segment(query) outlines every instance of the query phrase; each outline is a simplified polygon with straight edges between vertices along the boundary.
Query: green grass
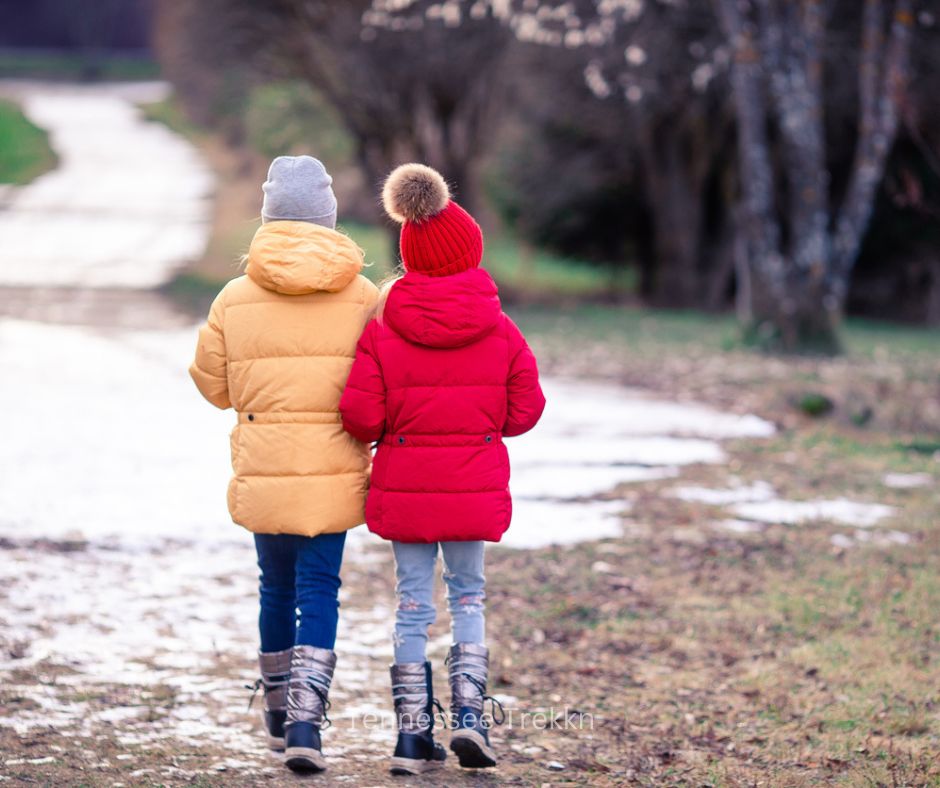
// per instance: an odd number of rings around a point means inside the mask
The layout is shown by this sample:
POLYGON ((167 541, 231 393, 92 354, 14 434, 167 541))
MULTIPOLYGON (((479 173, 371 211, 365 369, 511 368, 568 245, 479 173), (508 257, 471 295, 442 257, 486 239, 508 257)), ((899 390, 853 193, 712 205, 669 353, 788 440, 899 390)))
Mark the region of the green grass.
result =
POLYGON ((269 160, 279 155, 314 155, 324 163, 329 171, 338 172, 354 165, 355 146, 337 113, 322 96, 302 81, 282 81, 257 86, 250 91, 243 113, 247 145, 269 160))
POLYGON ((378 284, 395 272, 395 266, 392 256, 392 245, 389 234, 380 227, 356 222, 341 222, 339 229, 349 235, 364 251, 365 267, 362 273, 372 281, 378 284))
MULTIPOLYGON (((614 273, 604 268, 557 256, 542 250, 530 249, 508 235, 491 235, 486 238, 483 264, 507 294, 514 298, 550 301, 620 295, 630 292, 635 284, 633 269, 614 273)), ((378 282, 393 271, 392 248, 388 235, 381 227, 356 223, 344 223, 343 228, 365 251, 366 262, 371 266, 365 274, 378 282)))
POLYGON ((509 311, 525 333, 553 338, 570 349, 601 344, 608 346, 611 353, 629 352, 644 355, 656 355, 681 349, 696 355, 719 352, 737 347, 739 343, 739 332, 733 316, 726 314, 710 314, 680 310, 659 310, 598 304, 582 304, 566 307, 542 306, 511 306, 509 311))
POLYGON ((530 298, 585 298, 623 295, 634 291, 636 286, 636 273, 634 268, 611 269, 560 256, 544 250, 533 248, 508 235, 489 235, 486 240, 484 264, 501 286, 530 298))
POLYGON ((165 125, 171 130, 187 138, 198 142, 200 136, 205 135, 205 130, 189 120, 178 101, 171 97, 157 102, 141 105, 141 110, 145 119, 165 125))
POLYGON ((78 53, 61 53, 41 51, 33 52, 21 49, 11 50, 0 49, 0 77, 66 80, 148 80, 160 78, 159 66, 152 59, 141 57, 115 56, 96 58, 78 53))
POLYGON ((0 99, 0 183, 15 184, 22 185, 28 183, 39 175, 53 168, 56 163, 56 157, 48 141, 48 136, 45 131, 31 123, 14 103, 0 99))
MULTIPOLYGON (((735 317, 728 313, 710 313, 687 310, 659 310, 598 304, 582 304, 564 307, 546 306, 516 306, 509 309, 522 328, 535 333, 557 336, 572 345, 601 342, 610 343, 615 347, 627 344, 632 352, 656 354, 680 349, 696 355, 751 349, 742 339, 735 317)), ((902 356, 926 359, 932 356, 940 357, 940 329, 899 325, 868 320, 848 319, 844 328, 846 356, 873 359, 902 356)))
POLYGON ((852 318, 846 322, 844 334, 846 348, 849 353, 877 359, 883 356, 899 353, 911 355, 940 355, 940 327, 925 327, 901 325, 868 319, 852 318))

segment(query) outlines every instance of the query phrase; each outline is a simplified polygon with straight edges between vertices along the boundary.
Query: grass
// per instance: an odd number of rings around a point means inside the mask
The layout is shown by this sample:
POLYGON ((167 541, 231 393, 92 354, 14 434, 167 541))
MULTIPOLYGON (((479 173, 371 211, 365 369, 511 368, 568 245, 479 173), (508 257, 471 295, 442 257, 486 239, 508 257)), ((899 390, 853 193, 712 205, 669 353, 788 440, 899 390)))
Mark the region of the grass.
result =
POLYGON ((151 80, 160 78, 160 71, 156 62, 146 57, 118 56, 97 57, 90 53, 86 54, 23 49, 0 49, 0 77, 60 80, 151 80))
MULTIPOLYGON (((566 259, 543 250, 533 249, 507 235, 493 234, 486 237, 483 264, 497 280, 506 299, 525 301, 608 298, 622 296, 632 292, 635 282, 632 270, 613 272, 575 260, 566 259)), ((379 281, 393 272, 392 246, 384 229, 377 226, 358 223, 343 223, 343 229, 365 250, 365 258, 370 267, 365 274, 375 281, 379 281)))
POLYGON ((23 114, 17 105, 7 100, 0 100, 0 183, 23 185, 56 166, 56 157, 49 143, 47 133, 29 121, 23 114))
POLYGON ((145 119, 165 125, 171 130, 199 144, 205 142, 208 133, 188 118, 179 103, 171 97, 160 101, 140 106, 145 119))
POLYGON ((915 540, 912 547, 833 549, 828 538, 840 528, 819 523, 798 527, 770 526, 761 534, 727 536, 707 524, 728 515, 718 508, 680 502, 664 494, 673 480, 623 486, 632 522, 647 524, 646 536, 526 554, 495 550, 488 561, 489 630, 499 642, 507 692, 518 697, 518 706, 558 704, 593 712, 599 723, 590 737, 569 736, 550 741, 526 731, 513 731, 512 742, 526 744, 580 772, 597 763, 610 771, 580 778, 597 784, 678 785, 940 785, 940 694, 940 641, 933 612, 940 606, 940 536, 934 487, 889 492, 879 480, 900 461, 906 470, 937 473, 936 460, 904 457, 884 435, 850 436, 844 441, 822 439, 818 427, 809 426, 768 441, 731 444, 729 467, 688 469, 683 476, 714 487, 724 483, 730 467, 744 481, 768 479, 788 497, 842 496, 891 502, 904 513, 884 527, 904 529, 915 540))

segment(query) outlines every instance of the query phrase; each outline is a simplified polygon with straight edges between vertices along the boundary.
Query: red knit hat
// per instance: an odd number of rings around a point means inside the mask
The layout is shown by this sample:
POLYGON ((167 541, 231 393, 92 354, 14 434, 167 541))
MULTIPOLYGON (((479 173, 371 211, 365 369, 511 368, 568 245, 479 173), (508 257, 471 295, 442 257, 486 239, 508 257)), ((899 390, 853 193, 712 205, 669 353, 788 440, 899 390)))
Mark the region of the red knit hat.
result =
POLYGON ((436 170, 421 164, 406 164, 395 169, 386 180, 383 191, 383 204, 390 217, 402 224, 400 239, 400 252, 406 270, 430 276, 445 276, 478 267, 482 259, 483 242, 481 229, 469 213, 452 200, 446 182, 436 170))

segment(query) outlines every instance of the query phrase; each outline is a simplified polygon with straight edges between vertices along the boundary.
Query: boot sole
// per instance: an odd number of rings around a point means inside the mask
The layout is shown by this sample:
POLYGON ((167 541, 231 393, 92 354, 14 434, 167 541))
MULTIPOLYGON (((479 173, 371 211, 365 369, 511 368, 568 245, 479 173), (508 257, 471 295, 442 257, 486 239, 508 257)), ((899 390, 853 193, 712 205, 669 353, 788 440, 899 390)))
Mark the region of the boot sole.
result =
POLYGON ((283 737, 275 737, 267 734, 267 745, 269 749, 275 752, 283 752, 285 749, 285 741, 283 737))
POLYGON ((443 761, 416 759, 412 759, 400 757, 392 757, 391 761, 390 772, 394 775, 419 775, 439 768, 443 763, 443 761))
POLYGON ((320 751, 311 748, 295 747, 290 747, 285 752, 285 763, 288 768, 296 772, 320 772, 326 770, 327 764, 325 759, 320 751))
POLYGON ((495 767, 497 763, 495 753, 486 743, 481 734, 471 730, 467 730, 452 734, 449 748, 457 755, 460 766, 466 768, 490 768, 495 767))

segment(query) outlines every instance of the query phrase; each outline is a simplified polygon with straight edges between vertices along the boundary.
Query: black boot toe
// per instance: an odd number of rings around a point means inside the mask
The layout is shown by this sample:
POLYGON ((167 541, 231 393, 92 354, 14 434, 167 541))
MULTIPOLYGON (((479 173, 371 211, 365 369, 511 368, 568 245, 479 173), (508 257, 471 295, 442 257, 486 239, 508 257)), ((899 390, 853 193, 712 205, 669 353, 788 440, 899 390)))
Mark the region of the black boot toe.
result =
POLYGON ((314 772, 326 770, 326 763, 322 753, 322 748, 319 728, 311 723, 303 722, 294 722, 286 726, 285 735, 285 763, 291 770, 299 772, 314 772))

